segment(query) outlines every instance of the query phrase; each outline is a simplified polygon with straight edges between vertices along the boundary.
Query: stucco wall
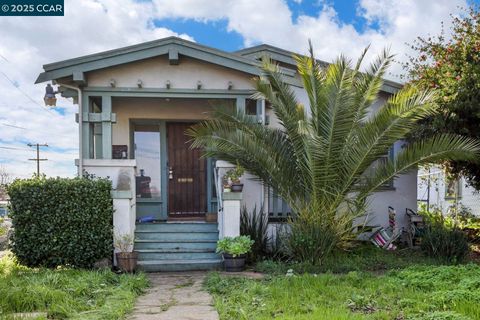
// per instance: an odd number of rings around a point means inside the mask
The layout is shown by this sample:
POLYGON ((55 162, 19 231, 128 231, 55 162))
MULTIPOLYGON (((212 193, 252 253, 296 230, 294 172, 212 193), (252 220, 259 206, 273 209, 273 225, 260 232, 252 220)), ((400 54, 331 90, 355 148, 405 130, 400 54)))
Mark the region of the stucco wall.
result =
POLYGON ((130 119, 136 119, 174 120, 199 120, 207 118, 214 107, 226 106, 233 103, 222 99, 181 99, 141 98, 113 98, 112 107, 112 112, 117 114, 117 122, 112 125, 112 144, 117 145, 130 145, 130 119))
POLYGON ((197 81, 201 81, 203 89, 227 89, 229 80, 233 83, 233 89, 251 89, 252 85, 251 80, 252 76, 235 70, 220 66, 181 56, 179 65, 170 65, 166 55, 140 61, 94 71, 87 73, 88 87, 110 87, 110 79, 114 79, 117 87, 137 87, 137 80, 141 80, 144 88, 165 88, 166 80, 170 81, 172 89, 179 88, 197 89, 197 81))

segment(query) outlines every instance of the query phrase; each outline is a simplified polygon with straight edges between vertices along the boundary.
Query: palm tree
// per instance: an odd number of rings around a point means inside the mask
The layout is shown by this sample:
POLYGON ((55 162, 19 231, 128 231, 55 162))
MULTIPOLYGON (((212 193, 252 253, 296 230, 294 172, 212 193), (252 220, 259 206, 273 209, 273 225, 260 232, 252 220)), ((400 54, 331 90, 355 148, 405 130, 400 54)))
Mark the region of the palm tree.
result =
POLYGON ((409 143, 392 159, 380 162, 395 142, 402 140, 414 129, 418 121, 436 112, 436 106, 432 103, 433 91, 421 91, 412 86, 407 86, 389 98, 385 104, 372 114, 371 106, 378 98, 385 73, 393 58, 386 50, 363 72, 359 72, 367 49, 353 67, 349 60, 342 56, 326 67, 317 61, 310 46, 310 56, 296 56, 297 68, 309 100, 308 108, 300 104, 292 88, 284 82, 280 68, 267 59, 263 60, 261 67, 263 76, 255 80, 256 91, 254 98, 268 100, 281 128, 275 128, 258 124, 256 120, 239 112, 219 109, 215 111, 212 117, 191 128, 187 133, 192 137, 193 147, 204 147, 206 156, 239 164, 258 177, 272 188, 283 198, 296 214, 297 219, 292 220, 292 231, 293 239, 292 251, 308 250, 302 253, 294 253, 301 259, 316 262, 351 236, 352 220, 368 212, 368 197, 375 191, 399 175, 415 168, 419 165, 446 159, 472 159, 479 155, 480 143, 460 135, 440 134, 432 138, 409 143))

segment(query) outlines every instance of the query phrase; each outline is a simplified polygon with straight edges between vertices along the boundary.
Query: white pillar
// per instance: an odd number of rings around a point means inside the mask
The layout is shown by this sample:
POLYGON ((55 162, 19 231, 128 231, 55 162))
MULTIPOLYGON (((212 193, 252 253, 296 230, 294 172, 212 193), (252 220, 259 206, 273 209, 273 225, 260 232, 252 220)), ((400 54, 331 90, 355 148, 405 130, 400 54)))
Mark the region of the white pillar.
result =
POLYGON ((242 192, 227 192, 222 194, 223 204, 223 229, 223 237, 235 237, 240 235, 240 216, 241 208, 242 192))

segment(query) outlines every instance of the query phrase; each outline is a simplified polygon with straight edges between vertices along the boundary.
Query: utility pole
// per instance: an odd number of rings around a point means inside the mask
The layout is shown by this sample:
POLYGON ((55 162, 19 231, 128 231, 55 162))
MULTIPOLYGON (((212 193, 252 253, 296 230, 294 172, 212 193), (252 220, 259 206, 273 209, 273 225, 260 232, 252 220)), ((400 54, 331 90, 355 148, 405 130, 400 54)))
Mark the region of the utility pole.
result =
POLYGON ((28 143, 27 145, 30 147, 36 147, 36 158, 30 159, 27 160, 38 162, 37 163, 37 177, 41 176, 40 175, 40 161, 46 161, 49 160, 45 158, 41 159, 40 157, 39 148, 42 147, 48 147, 48 145, 47 143, 41 144, 38 143, 34 144, 28 143))

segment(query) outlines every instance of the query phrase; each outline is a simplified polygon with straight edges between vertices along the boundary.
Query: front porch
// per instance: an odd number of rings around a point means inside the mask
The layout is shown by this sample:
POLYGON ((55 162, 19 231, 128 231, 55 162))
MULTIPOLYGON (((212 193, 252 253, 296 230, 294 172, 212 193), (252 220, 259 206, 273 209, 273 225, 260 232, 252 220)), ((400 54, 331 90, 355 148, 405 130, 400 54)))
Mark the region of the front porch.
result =
POLYGON ((242 109, 261 120, 264 109, 262 102, 248 99, 248 93, 196 97, 182 97, 185 93, 175 97, 166 97, 159 93, 157 97, 120 96, 113 93, 90 93, 86 90, 83 106, 85 111, 82 118, 83 156, 81 167, 84 173, 110 178, 112 182, 112 196, 115 208, 114 221, 115 234, 129 234, 135 237, 135 249, 139 254, 139 265, 146 271, 161 271, 215 269, 223 263, 215 251, 217 240, 225 236, 239 235, 241 194, 223 197, 217 190, 222 190, 221 178, 231 164, 201 157, 201 150, 190 148, 189 137, 184 134, 190 126, 206 118, 215 107, 242 109), (217 213, 219 223, 207 223, 204 216, 208 213, 217 213), (224 211, 230 211, 226 220, 224 211))

